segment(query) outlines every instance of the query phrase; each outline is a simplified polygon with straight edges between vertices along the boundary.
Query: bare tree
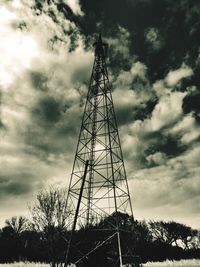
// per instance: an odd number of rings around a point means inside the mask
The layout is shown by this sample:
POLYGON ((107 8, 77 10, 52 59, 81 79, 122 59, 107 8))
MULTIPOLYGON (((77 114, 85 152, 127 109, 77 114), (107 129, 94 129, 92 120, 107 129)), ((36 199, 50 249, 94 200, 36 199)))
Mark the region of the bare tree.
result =
POLYGON ((5 222, 6 226, 10 227, 14 232, 15 233, 18 235, 27 230, 30 228, 30 223, 27 218, 23 217, 24 216, 20 216, 18 217, 15 216, 10 219, 7 219, 5 222))
POLYGON ((62 259, 67 240, 66 237, 66 229, 68 218, 70 212, 66 206, 66 191, 61 189, 55 188, 50 188, 40 192, 37 196, 34 205, 30 209, 32 216, 33 223, 35 228, 38 232, 42 233, 42 237, 46 245, 48 252, 50 262, 51 260, 51 266, 57 266, 62 259))
POLYGON ((33 222, 37 230, 42 231, 49 227, 56 227, 62 229, 66 226, 67 219, 69 214, 66 209, 66 192, 63 190, 57 188, 55 189, 52 188, 41 191, 37 196, 36 201, 32 208, 30 209, 31 211, 33 222))

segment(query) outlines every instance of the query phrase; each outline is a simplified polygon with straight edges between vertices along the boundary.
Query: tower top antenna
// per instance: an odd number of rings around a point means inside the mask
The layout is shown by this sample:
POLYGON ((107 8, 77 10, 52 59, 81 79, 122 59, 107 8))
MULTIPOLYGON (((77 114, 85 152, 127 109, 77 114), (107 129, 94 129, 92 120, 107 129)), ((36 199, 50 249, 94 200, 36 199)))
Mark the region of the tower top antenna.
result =
POLYGON ((93 45, 95 48, 95 56, 101 56, 105 58, 107 55, 108 44, 104 42, 102 42, 102 37, 100 32, 96 41, 93 45))

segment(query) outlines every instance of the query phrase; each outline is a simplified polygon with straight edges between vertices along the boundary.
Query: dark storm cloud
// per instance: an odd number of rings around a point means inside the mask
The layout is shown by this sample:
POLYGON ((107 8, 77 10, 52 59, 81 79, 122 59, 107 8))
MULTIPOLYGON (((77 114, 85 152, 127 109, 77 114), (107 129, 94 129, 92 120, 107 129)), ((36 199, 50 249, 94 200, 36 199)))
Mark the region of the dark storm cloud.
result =
POLYGON ((7 176, 6 179, 0 182, 0 190, 1 198, 4 194, 4 196, 11 195, 22 195, 28 193, 32 191, 32 185, 30 184, 25 184, 24 181, 22 182, 9 181, 7 176))
POLYGON ((3 170, 0 178, 0 198, 4 199, 7 195, 12 196, 12 195, 16 196, 25 195, 29 193, 33 190, 34 184, 32 181, 34 177, 35 176, 31 173, 27 172, 22 169, 17 172, 13 173, 12 171, 6 170, 7 171, 3 170), (4 173, 5 171, 5 174, 2 173, 4 173))
POLYGON ((81 118, 85 101, 85 85, 81 84, 88 74, 88 68, 86 64, 85 68, 78 66, 70 73, 66 82, 64 82, 65 72, 63 70, 63 76, 55 78, 38 72, 31 73, 31 80, 33 88, 40 91, 38 99, 31 108, 30 113, 31 121, 26 126, 26 130, 24 135, 24 139, 28 145, 31 145, 32 149, 38 156, 42 160, 46 161, 47 155, 51 153, 56 154, 65 153, 69 150, 71 151, 75 145, 74 136, 78 136, 78 131, 77 122, 81 123, 81 118), (55 92, 55 87, 57 88, 57 92, 55 92), (75 85, 71 88, 71 84, 75 85))
MULTIPOLYGON (((181 138, 183 137, 184 133, 185 132, 175 134, 170 133, 170 128, 166 129, 164 129, 159 131, 145 132, 141 133, 138 137, 141 143, 145 145, 137 155, 137 160, 141 169, 144 168, 151 168, 155 166, 159 166, 166 163, 169 159, 175 158, 182 155, 185 151, 186 153, 189 146, 183 143, 182 144, 181 138)), ((180 174, 181 176, 186 175, 187 177, 187 173, 183 174, 181 171, 180 174)), ((135 149, 133 145, 132 149, 130 146, 130 151, 135 149)))
POLYGON ((30 72, 30 78, 34 89, 35 88, 36 90, 40 90, 45 91, 47 90, 47 85, 48 77, 41 72, 33 71, 35 72, 30 72))
POLYGON ((40 100, 38 104, 34 107, 32 113, 33 111, 34 116, 39 119, 40 122, 45 124, 48 123, 54 123, 58 122, 62 115, 63 107, 62 103, 54 98, 49 96, 50 97, 45 97, 45 98, 40 100))
MULTIPOLYGON (((75 14, 69 6, 63 1, 54 4, 57 11, 48 9, 48 15, 57 23, 59 14, 63 14, 65 18, 73 22, 78 28, 82 34, 87 36, 96 34, 99 29, 106 38, 119 38, 119 26, 127 30, 130 34, 130 41, 131 55, 136 57, 148 66, 148 71, 150 75, 150 79, 154 81, 161 78, 172 68, 179 68, 183 61, 195 69, 194 80, 196 84, 199 81, 197 67, 198 49, 200 25, 199 20, 200 4, 198 0, 192 2, 189 0, 181 0, 177 1, 169 0, 160 1, 156 0, 127 0, 125 1, 105 0, 97 2, 92 0, 81 0, 80 5, 84 15, 82 16, 75 14)), ((114 49, 111 44, 110 48, 112 52, 109 55, 112 68, 126 68, 127 60, 123 60, 123 56, 117 53, 113 56, 114 49)), ((67 31, 63 29, 65 33, 69 35, 72 42, 76 40, 79 33, 75 29, 67 31)), ((44 12, 45 2, 37 0, 35 6, 36 11, 44 12)), ((92 41, 89 37, 85 39, 87 45, 88 40, 92 41)))
POLYGON ((186 114, 192 112, 198 123, 200 123, 200 91, 196 91, 198 90, 195 91, 190 93, 184 98, 183 103, 183 110, 186 114))
MULTIPOLYGON (((193 68, 194 74, 192 78, 185 78, 182 83, 176 86, 175 90, 187 90, 188 85, 197 85, 196 98, 189 94, 185 98, 183 107, 185 112, 193 112, 197 121, 199 121, 199 105, 197 105, 199 92, 199 76, 200 66, 198 58, 199 53, 200 31, 199 14, 200 16, 200 5, 199 1, 171 1, 102 1, 97 4, 93 1, 80 0, 85 15, 85 19, 87 23, 87 27, 86 34, 93 34, 96 30, 95 25, 100 24, 100 30, 107 36, 115 37, 118 32, 118 24, 126 29, 130 34, 130 54, 147 65, 150 80, 162 79, 171 69, 179 68, 183 62, 184 62, 193 68)), ((113 58, 112 46, 110 46, 110 63, 113 70, 117 68, 122 69, 126 69, 129 61, 125 59, 118 53, 113 58)), ((137 111, 128 113, 131 114, 125 118, 134 118, 134 113, 136 113, 135 119, 139 119, 137 111)), ((135 85, 138 89, 141 84, 141 82, 135 85)))
MULTIPOLYGON (((77 68, 72 75, 71 79, 73 84, 76 84, 78 80, 79 83, 80 81, 80 84, 85 84, 87 86, 88 84, 89 74, 92 68, 92 66, 89 66, 89 70, 86 66, 82 65, 84 66, 77 66, 77 68)), ((78 87, 77 90, 79 89, 78 87)))
POLYGON ((187 146, 182 144, 180 140, 182 138, 181 137, 177 135, 178 136, 173 135, 165 134, 161 132, 153 132, 155 133, 151 133, 151 135, 152 139, 151 140, 149 135, 148 137, 149 147, 145 150, 145 154, 148 156, 157 152, 159 152, 163 153, 168 157, 175 157, 181 154, 185 151, 187 150, 187 146))
POLYGON ((32 149, 38 156, 42 160, 46 161, 47 155, 52 154, 56 155, 59 154, 71 153, 77 142, 74 140, 74 136, 78 136, 79 127, 77 127, 77 123, 82 121, 79 113, 78 115, 78 106, 76 110, 72 110, 71 107, 63 108, 62 103, 51 99, 47 98, 38 106, 34 107, 33 116, 32 115, 33 120, 32 124, 27 124, 27 130, 25 136, 25 140, 28 145, 31 145, 32 149))
POLYGON ((0 120, 0 131, 4 131, 6 128, 5 124, 0 120))
MULTIPOLYGON (((116 108, 116 114, 118 125, 120 126, 136 120, 143 120, 147 118, 151 117, 151 114, 154 109, 155 106, 158 102, 158 98, 156 97, 154 97, 146 101, 145 103, 141 103, 140 105, 135 107, 133 106, 132 107, 130 106, 122 108, 116 108)), ((134 103, 132 104, 134 105, 134 103)))
MULTIPOLYGON (((105 0, 98 2, 91 0, 81 0, 80 5, 84 15, 82 16, 75 14, 69 6, 62 1, 59 4, 55 2, 56 10, 49 10, 48 14, 56 23, 59 14, 64 14, 65 18, 73 22, 78 28, 80 33, 73 29, 66 31, 63 27, 63 31, 70 36, 71 44, 75 48, 79 33, 86 35, 85 41, 86 47, 90 43, 90 48, 93 41, 87 35, 94 35, 98 31, 102 32, 105 38, 107 38, 110 45, 109 52, 109 62, 113 73, 117 74, 121 69, 128 70, 131 66, 131 57, 136 59, 146 64, 148 68, 149 79, 154 82, 158 79, 163 79, 166 74, 172 69, 177 69, 184 63, 193 68, 194 74, 191 80, 186 78, 181 84, 177 85, 175 90, 186 90, 189 85, 197 85, 199 88, 199 76, 200 66, 198 56, 199 55, 200 29, 199 17, 200 13, 200 5, 199 1, 182 0, 176 1, 171 0, 157 1, 149 0, 145 1, 141 0, 127 0, 125 1, 105 0), (125 57, 118 48, 120 43, 114 45, 108 40, 111 38, 120 40, 121 37, 123 44, 130 49, 125 57), (124 42, 126 37, 121 33, 121 26, 129 33, 129 43, 124 42)), ((36 1, 35 6, 36 10, 44 13, 44 1, 36 1)), ((198 108, 194 107, 195 117, 199 122, 198 108)), ((190 100, 190 106, 195 106, 195 99, 188 97, 190 100)), ((136 87, 141 86, 139 82, 136 87)))
POLYGON ((27 150, 27 153, 32 153, 42 160, 48 163, 48 155, 71 154, 71 152, 76 145, 76 141, 74 140, 74 136, 78 136, 79 126, 76 125, 81 123, 81 116, 84 106, 80 103, 85 102, 85 97, 81 100, 79 91, 75 88, 72 90, 70 90, 63 95, 51 95, 50 91, 46 91, 34 104, 30 112, 31 121, 26 124, 26 130, 24 133, 24 140, 28 146, 32 148, 27 150), (71 94, 75 94, 78 99, 74 101, 71 94))
POLYGON ((199 33, 200 29, 199 19, 200 5, 199 1, 182 0, 176 1, 170 0, 159 1, 151 0, 145 1, 141 0, 135 1, 124 1, 106 0, 98 2, 91 0, 81 0, 80 4, 85 15, 85 19, 87 27, 84 29, 86 34, 91 34, 96 32, 97 24, 100 23, 100 28, 105 36, 115 36, 118 24, 130 32, 132 53, 138 56, 138 59, 148 65, 150 76, 152 80, 161 78, 172 68, 178 68, 182 63, 184 58, 187 64, 194 66, 198 56, 199 33))

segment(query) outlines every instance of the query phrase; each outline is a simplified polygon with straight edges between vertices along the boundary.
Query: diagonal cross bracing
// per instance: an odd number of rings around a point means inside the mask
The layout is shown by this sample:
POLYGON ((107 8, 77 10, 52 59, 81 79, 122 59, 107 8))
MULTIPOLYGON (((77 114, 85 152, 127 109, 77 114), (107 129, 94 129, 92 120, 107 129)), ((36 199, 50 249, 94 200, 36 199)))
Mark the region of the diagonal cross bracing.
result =
MULTIPOLYGON (((102 42, 101 37, 98 40, 94 45, 95 49, 95 58, 87 96, 77 147, 71 176, 68 194, 67 206, 71 211, 69 220, 74 231, 78 230, 82 227, 88 230, 92 230, 93 235, 100 230, 106 230, 105 240, 98 241, 105 245, 109 237, 116 236, 116 255, 114 260, 116 267, 122 267, 123 261, 119 222, 118 212, 126 213, 133 217, 129 191, 117 125, 108 74, 105 60, 106 58, 106 44, 102 42), (108 224, 104 226, 106 217, 108 224), (85 174, 85 168, 87 162, 87 171, 85 174)), ((81 258, 91 255, 91 251, 84 251, 81 258)), ((69 255, 66 259, 66 265, 70 260, 70 248, 68 248, 69 255)), ((79 257, 74 260, 79 263, 79 257)), ((73 238, 70 242, 73 246, 73 238)))

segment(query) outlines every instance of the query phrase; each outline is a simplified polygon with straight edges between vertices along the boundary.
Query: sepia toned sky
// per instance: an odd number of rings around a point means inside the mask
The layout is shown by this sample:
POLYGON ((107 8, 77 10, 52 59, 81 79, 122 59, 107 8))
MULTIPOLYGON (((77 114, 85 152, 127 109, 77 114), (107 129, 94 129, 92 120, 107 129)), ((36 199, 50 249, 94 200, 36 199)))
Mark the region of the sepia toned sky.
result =
POLYGON ((89 0, 1 0, 0 7, 0 89, 1 96, 0 114, 0 226, 10 216, 28 215, 28 207, 41 189, 51 185, 67 187, 71 170, 89 81, 94 57, 92 44, 100 31, 109 46, 107 63, 113 91, 114 102, 135 217, 137 219, 173 220, 190 225, 196 228, 200 228, 200 59, 200 2, 187 0, 103 0, 99 1, 89 0))

